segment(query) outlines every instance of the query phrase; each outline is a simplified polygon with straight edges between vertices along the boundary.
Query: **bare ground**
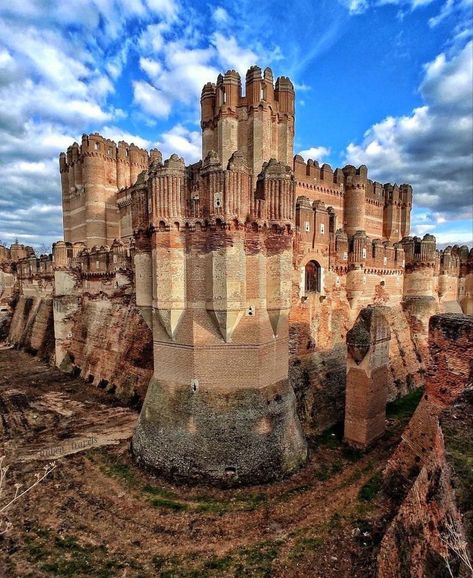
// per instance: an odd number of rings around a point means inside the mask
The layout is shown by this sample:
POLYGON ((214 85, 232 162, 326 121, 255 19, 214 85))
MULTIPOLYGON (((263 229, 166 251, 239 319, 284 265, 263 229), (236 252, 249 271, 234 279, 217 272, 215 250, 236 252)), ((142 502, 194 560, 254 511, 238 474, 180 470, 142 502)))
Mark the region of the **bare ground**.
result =
POLYGON ((5 454, 9 465, 9 489, 16 482, 26 483, 49 462, 55 460, 56 468, 44 481, 15 505, 7 514, 14 528, 0 539, 0 577, 128 577, 195 578, 199 577, 368 578, 375 575, 375 556, 389 514, 379 492, 379 474, 398 440, 408 414, 389 420, 387 436, 364 455, 344 446, 335 431, 311 441, 310 459, 306 467, 290 478, 269 486, 224 490, 201 486, 197 487, 175 486, 140 470, 134 464, 129 452, 129 442, 138 413, 122 406, 109 394, 84 382, 65 375, 26 353, 4 348, 0 353, 0 455, 5 454))

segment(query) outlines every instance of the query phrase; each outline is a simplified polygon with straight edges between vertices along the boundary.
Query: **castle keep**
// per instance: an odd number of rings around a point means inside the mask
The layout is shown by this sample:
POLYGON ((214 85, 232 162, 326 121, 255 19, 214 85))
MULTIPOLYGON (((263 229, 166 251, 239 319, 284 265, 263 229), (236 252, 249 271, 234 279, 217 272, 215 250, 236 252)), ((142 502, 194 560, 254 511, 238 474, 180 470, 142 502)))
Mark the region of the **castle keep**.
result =
MULTIPOLYGON (((52 256, 15 258, 3 252, 4 296, 17 282, 22 296, 12 324, 13 341, 22 341, 27 324, 38 344, 47 330, 47 307, 51 308, 56 364, 64 369, 80 371, 85 378, 128 399, 136 396, 144 402, 132 446, 137 460, 174 478, 242 482, 269 481, 294 470, 304 462, 307 452, 301 415, 310 413, 310 431, 320 431, 339 420, 343 412, 344 382, 332 355, 346 355, 345 338, 364 306, 382 304, 392 343, 383 343, 382 371, 391 386, 382 399, 399 396, 421 382, 429 317, 439 311, 473 312, 473 255, 465 246, 436 251, 435 237, 409 238, 412 189, 408 184, 380 184, 369 179, 366 166, 333 168, 293 154, 295 107, 294 87, 286 76, 274 81, 271 70, 253 67, 247 72, 244 91, 239 74, 231 70, 203 87, 201 99, 202 161, 188 166, 175 154, 165 161, 158 150, 145 151, 123 142, 117 144, 96 134, 86 135, 60 156, 65 240, 54 244, 52 256), (122 314, 119 340, 106 333, 107 323, 122 314), (37 312, 46 307, 39 317, 32 318, 25 300, 33 299, 37 312), (91 353, 92 338, 98 349, 108 343, 103 356, 91 353), (131 340, 142 340, 141 354, 134 349, 131 340), (119 349, 130 340, 129 351, 119 349)), ((357 439, 358 422, 352 420, 353 439, 357 439)), ((377 428, 384 420, 382 411, 377 408, 377 428)))

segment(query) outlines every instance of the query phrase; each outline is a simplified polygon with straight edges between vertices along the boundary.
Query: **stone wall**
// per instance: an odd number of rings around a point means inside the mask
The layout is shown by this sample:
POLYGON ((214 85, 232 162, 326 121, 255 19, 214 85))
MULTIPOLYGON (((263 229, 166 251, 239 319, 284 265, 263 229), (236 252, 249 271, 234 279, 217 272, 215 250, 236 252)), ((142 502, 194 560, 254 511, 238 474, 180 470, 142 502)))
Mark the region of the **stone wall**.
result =
MULTIPOLYGON (((359 312, 350 310, 347 304, 323 302, 316 314, 311 316, 312 322, 296 320, 291 311, 290 332, 290 341, 293 353, 291 358, 289 376, 297 397, 299 416, 307 435, 316 434, 342 421, 344 417, 346 374, 346 359, 347 351, 345 341, 347 332, 353 324, 352 320, 359 312)), ((413 334, 409 317, 403 310, 401 304, 391 307, 383 307, 391 333, 389 349, 388 386, 387 397, 391 401, 424 384, 425 365, 427 360, 426 353, 419 345, 413 334)))
POLYGON ((429 342, 431 358, 426 378, 425 393, 384 472, 384 486, 387 494, 401 502, 382 541, 378 561, 378 578, 441 576, 471 576, 450 545, 457 535, 457 543, 465 540, 464 519, 469 520, 469 537, 471 542, 472 497, 471 490, 471 426, 473 422, 472 390, 473 382, 473 317, 468 315, 445 314, 432 316, 429 326, 429 342), (464 489, 470 497, 459 502, 458 498, 459 484, 454 485, 456 470, 470 487, 464 489), (446 559, 450 564, 453 574, 448 573, 446 559))

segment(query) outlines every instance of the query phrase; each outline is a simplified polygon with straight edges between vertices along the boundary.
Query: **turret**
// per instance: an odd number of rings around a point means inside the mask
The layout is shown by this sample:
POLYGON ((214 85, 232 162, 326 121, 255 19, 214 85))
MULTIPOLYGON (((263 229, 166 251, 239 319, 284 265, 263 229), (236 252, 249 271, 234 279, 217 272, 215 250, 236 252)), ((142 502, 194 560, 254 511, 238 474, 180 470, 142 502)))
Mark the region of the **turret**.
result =
POLYGON ((247 105, 249 106, 253 105, 254 106, 258 105, 262 99, 263 95, 261 68, 255 65, 251 67, 247 72, 246 77, 246 95, 247 105))
POLYGON ((262 88, 262 95, 263 99, 268 103, 272 104, 274 100, 274 93, 273 74, 271 68, 267 67, 264 71, 263 75, 262 88))
POLYGON ((410 231, 410 222, 412 205, 413 195, 413 191, 411 186, 407 184, 400 185, 401 216, 400 229, 400 234, 401 238, 402 238, 408 235, 410 231))
POLYGON ((205 159, 210 151, 215 150, 224 168, 233 153, 238 150, 245 156, 247 165, 252 173, 255 186, 257 176, 260 172, 264 163, 274 158, 287 164, 291 164, 293 153, 294 121, 294 88, 290 80, 284 77, 277 80, 275 90, 273 82, 273 75, 270 68, 266 68, 263 74, 259 66, 252 66, 247 72, 245 82, 245 96, 242 96, 240 75, 232 69, 218 76, 216 84, 207 83, 202 89, 201 100, 202 155, 205 159))
POLYGON ((212 83, 208 83, 203 86, 201 97, 201 118, 202 140, 202 158, 205 158, 210 151, 217 149, 216 120, 216 85, 212 83))
POLYGON ((171 157, 164 162, 163 166, 159 167, 153 175, 149 184, 151 201, 151 222, 157 226, 162 220, 167 224, 174 224, 174 221, 182 219, 185 215, 186 207, 186 182, 185 165, 184 160, 174 153, 171 157))
POLYGON ((277 223, 280 225, 294 221, 295 182, 290 167, 273 159, 263 165, 263 169, 258 177, 256 198, 264 201, 264 213, 257 217, 266 219, 271 223, 277 223))
POLYGON ((386 183, 384 186, 384 192, 385 202, 383 216, 383 235, 389 240, 393 242, 397 242, 403 237, 401 228, 402 212, 402 207, 401 192, 398 186, 395 184, 386 183))
POLYGON ((221 85, 222 95, 221 105, 227 108, 236 108, 239 104, 241 96, 241 79, 239 73, 234 70, 228 70, 223 77, 221 85))
POLYGON ((353 166, 349 165, 343 168, 343 172, 345 177, 344 214, 345 224, 345 229, 348 235, 354 235, 357 231, 365 229, 366 192, 365 192, 367 180, 367 168, 363 165, 357 169, 353 166))
POLYGON ((279 104, 279 111, 286 114, 290 115, 294 115, 295 98, 295 94, 294 87, 292 83, 288 77, 282 76, 277 79, 274 93, 275 99, 279 104))

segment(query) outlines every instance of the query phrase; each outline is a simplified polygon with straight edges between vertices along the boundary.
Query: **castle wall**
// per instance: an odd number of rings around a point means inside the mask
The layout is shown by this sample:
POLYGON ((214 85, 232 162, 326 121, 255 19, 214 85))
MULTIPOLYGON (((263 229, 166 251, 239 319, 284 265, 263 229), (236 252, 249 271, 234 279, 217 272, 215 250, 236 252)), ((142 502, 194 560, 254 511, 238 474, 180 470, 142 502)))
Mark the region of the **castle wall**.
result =
POLYGON ((334 171, 327 163, 320 167, 318 162, 313 160, 305 161, 299 154, 293 158, 293 168, 297 183, 296 196, 305 196, 311 201, 321 201, 328 207, 333 207, 336 217, 336 228, 341 228, 350 236, 361 230, 365 231, 368 237, 383 239, 395 243, 408 235, 410 228, 410 213, 412 205, 412 189, 408 184, 399 187, 388 184, 384 186, 367 178, 367 169, 364 165, 358 168, 348 166, 334 171))

